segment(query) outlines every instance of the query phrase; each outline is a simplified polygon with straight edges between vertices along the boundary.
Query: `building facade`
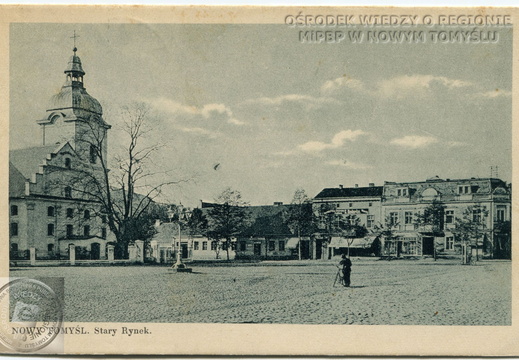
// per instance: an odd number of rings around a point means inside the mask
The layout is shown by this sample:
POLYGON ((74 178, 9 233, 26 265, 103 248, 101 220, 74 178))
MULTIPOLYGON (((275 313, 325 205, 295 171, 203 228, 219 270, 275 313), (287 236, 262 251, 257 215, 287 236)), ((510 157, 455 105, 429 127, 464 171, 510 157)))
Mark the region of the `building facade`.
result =
POLYGON ((412 182, 385 182, 383 186, 353 187, 325 188, 313 200, 314 211, 318 219, 320 232, 315 233, 312 240, 315 247, 319 246, 319 242, 325 245, 328 258, 348 251, 353 255, 376 255, 396 257, 411 257, 459 255, 468 248, 474 255, 490 257, 511 258, 511 186, 504 181, 494 178, 444 179, 434 177, 424 181, 412 182), (340 229, 352 228, 352 218, 359 227, 365 228, 363 236, 356 236, 340 229))
MULTIPOLYGON (((316 249, 314 259, 329 258, 349 251, 351 255, 369 255, 373 254, 372 244, 376 238, 375 233, 378 225, 383 219, 382 203, 383 193, 383 187, 370 183, 368 187, 361 187, 357 185, 353 187, 325 188, 313 199, 314 214, 318 220, 318 232, 313 238, 313 245, 316 249), (346 234, 340 229, 343 222, 349 222, 353 225, 357 225, 366 229, 365 234, 346 234)), ((343 229, 349 226, 342 226, 343 229)))
POLYGON ((391 228, 391 236, 384 238, 384 250, 387 255, 398 256, 430 256, 459 254, 465 242, 469 242, 472 249, 480 255, 492 257, 503 257, 509 249, 501 249, 511 245, 510 234, 504 234, 498 230, 511 221, 511 189, 503 180, 491 178, 445 179, 434 177, 422 182, 388 182, 384 183, 383 206, 386 227, 391 228), (472 239, 464 239, 461 230, 461 226, 472 233, 472 239), (424 213, 430 213, 429 219, 424 219, 424 213))
POLYGON ((94 198, 75 186, 78 173, 88 176, 100 177, 103 171, 98 156, 106 157, 107 147, 107 133, 110 127, 103 119, 101 106, 98 101, 89 95, 84 86, 84 71, 75 47, 65 71, 65 83, 57 94, 51 97, 45 117, 37 122, 41 130, 41 146, 10 151, 9 176, 10 255, 12 260, 28 258, 29 249, 35 248, 37 258, 44 259, 68 258, 70 245, 75 245, 76 259, 106 259, 106 248, 108 243, 115 240, 106 223, 106 216, 102 213, 100 204, 94 198))

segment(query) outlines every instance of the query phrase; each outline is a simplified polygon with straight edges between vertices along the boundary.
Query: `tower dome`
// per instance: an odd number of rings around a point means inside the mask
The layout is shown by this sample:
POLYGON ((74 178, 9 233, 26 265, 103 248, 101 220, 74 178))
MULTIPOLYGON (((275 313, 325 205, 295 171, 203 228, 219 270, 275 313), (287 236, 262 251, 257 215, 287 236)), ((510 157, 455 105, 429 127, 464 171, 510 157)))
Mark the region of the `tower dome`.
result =
POLYGON ((68 110, 73 112, 73 114, 67 114, 78 116, 94 114, 97 115, 102 115, 102 108, 99 102, 94 98, 88 94, 84 86, 83 79, 85 73, 82 67, 81 59, 76 54, 77 48, 73 48, 74 53, 70 58, 64 72, 66 75, 66 81, 59 92, 51 97, 47 108, 47 112, 52 112, 57 111, 68 110), (87 114, 82 114, 82 112, 87 112, 87 114))

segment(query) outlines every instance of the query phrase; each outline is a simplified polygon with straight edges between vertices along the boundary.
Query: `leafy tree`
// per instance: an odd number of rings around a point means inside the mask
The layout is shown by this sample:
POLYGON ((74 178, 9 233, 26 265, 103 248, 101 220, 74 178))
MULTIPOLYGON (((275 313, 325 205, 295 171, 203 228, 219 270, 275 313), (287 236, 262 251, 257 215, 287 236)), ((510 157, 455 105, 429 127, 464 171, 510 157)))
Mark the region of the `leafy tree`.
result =
POLYGON ((197 235, 205 235, 207 231, 208 225, 208 220, 201 209, 195 207, 190 214, 187 221, 187 226, 190 236, 197 235))
MULTIPOLYGON (((392 241, 395 237, 395 231, 399 225, 399 222, 395 221, 391 216, 385 216, 384 223, 374 224, 374 232, 378 238, 382 238, 386 240, 392 241)), ((390 248, 386 245, 384 240, 384 242, 381 246, 381 252, 387 256, 391 255, 390 252, 390 248)))
POLYGON ((337 214, 336 217, 335 227, 335 231, 342 237, 346 240, 348 246, 347 249, 348 256, 350 253, 350 247, 353 242, 355 238, 361 238, 367 235, 368 231, 365 226, 361 225, 361 220, 356 215, 352 214, 347 215, 337 214))
POLYGON ((476 260, 479 260, 479 243, 483 241, 484 237, 488 232, 486 224, 488 213, 482 206, 476 205, 467 207, 462 216, 462 218, 456 218, 455 223, 455 227, 452 231, 459 242, 464 246, 470 245, 476 247, 476 260))
MULTIPOLYGON (((424 209, 423 213, 421 212, 415 213, 414 223, 418 228, 423 227, 430 226, 433 236, 443 236, 444 223, 445 209, 445 205, 441 202, 437 200, 433 200, 431 204, 424 209)), ((433 256, 435 260, 437 256, 436 241, 433 241, 433 256)))
POLYGON ((286 222, 293 234, 297 234, 299 240, 298 247, 298 257, 300 261, 302 259, 301 246, 302 236, 312 234, 314 221, 312 207, 310 199, 306 194, 305 190, 301 189, 297 189, 294 194, 290 206, 286 215, 286 222))
POLYGON ((495 256, 499 258, 504 258, 511 259, 511 232, 512 234, 511 225, 511 221, 499 221, 495 223, 493 231, 494 231, 494 243, 492 244, 491 253, 495 256))
POLYGON ((245 228, 249 221, 249 214, 245 206, 249 204, 242 200, 242 196, 239 191, 227 188, 215 199, 215 203, 208 213, 208 235, 220 243, 227 254, 227 260, 231 259, 229 253, 232 246, 232 239, 240 234, 245 228))

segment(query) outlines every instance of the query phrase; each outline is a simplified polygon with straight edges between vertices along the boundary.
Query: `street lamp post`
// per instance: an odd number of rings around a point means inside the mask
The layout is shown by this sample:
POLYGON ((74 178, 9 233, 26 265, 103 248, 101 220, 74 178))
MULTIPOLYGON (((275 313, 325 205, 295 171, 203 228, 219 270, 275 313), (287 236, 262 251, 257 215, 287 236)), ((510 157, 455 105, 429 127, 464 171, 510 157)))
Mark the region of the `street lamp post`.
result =
POLYGON ((178 214, 178 218, 177 222, 178 228, 178 246, 175 246, 176 252, 176 260, 175 264, 171 267, 178 272, 190 272, 193 270, 187 267, 182 261, 181 250, 182 250, 181 227, 181 222, 187 220, 188 212, 181 205, 177 208, 178 214))

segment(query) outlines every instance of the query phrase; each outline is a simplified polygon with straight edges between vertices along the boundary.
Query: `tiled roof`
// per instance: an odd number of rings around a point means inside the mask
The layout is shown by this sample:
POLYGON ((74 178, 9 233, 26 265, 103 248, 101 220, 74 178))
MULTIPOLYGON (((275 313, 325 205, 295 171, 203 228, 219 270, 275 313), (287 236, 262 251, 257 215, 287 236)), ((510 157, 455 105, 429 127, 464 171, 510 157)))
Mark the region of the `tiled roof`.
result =
POLYGON ((383 193, 383 186, 373 186, 371 187, 343 188, 326 188, 321 191, 314 199, 333 198, 361 197, 381 197, 383 193))
POLYGON ((55 153, 53 152, 62 146, 54 144, 53 145, 25 148, 23 149, 11 150, 9 155, 9 159, 13 166, 22 174, 24 178, 29 179, 31 178, 33 174, 37 173, 39 165, 44 161, 48 154, 55 153))
POLYGON ((25 195, 25 178, 17 168, 9 161, 9 197, 19 197, 25 195))

